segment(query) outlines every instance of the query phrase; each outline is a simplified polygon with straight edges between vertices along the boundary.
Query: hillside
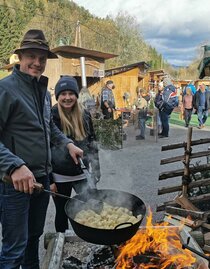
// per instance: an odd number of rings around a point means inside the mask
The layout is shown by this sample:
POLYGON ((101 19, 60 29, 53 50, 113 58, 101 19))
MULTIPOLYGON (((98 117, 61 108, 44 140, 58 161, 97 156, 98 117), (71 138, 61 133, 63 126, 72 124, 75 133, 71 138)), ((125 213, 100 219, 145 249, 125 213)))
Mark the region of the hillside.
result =
MULTIPOLYGON (((117 54, 119 56, 106 62, 106 68, 110 68, 129 64, 140 61, 145 61, 149 63, 152 69, 158 69, 163 68, 176 78, 180 69, 175 69, 166 62, 162 61, 162 55, 158 53, 155 49, 145 42, 141 33, 141 25, 138 24, 136 18, 124 13, 119 13, 115 18, 107 17, 103 19, 94 16, 89 12, 72 1, 64 0, 6 0, 8 1, 0 0, 0 30, 2 38, 2 42, 0 42, 0 66, 7 64, 14 49, 18 46, 23 35, 29 28, 38 28, 44 31, 51 47, 55 47, 61 45, 75 45, 75 40, 76 30, 79 21, 81 36, 81 47, 117 54)), ((192 79, 193 73, 189 72, 192 79)), ((188 76, 186 69, 184 73, 188 76)))

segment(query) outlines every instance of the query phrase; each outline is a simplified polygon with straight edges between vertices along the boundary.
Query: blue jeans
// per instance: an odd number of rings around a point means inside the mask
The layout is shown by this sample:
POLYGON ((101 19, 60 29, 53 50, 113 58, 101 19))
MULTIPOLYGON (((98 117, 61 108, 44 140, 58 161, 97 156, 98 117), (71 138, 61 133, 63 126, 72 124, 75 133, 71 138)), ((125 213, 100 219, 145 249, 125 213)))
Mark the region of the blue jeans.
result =
POLYGON ((145 130, 146 118, 139 118, 140 132, 140 136, 144 138, 145 138, 145 130))
MULTIPOLYGON (((12 184, 0 182, 0 222, 2 226, 2 248, 0 256, 0 269, 19 269, 21 264, 22 269, 39 269, 39 257, 38 253, 39 245, 39 238, 43 232, 47 208, 49 201, 49 195, 43 192, 39 194, 35 193, 31 195, 16 191, 12 184)), ((44 177, 36 180, 43 184, 45 188, 49 189, 49 180, 44 177)))
POLYGON ((160 111, 160 117, 162 124, 162 133, 160 133, 164 136, 168 137, 169 133, 169 124, 170 114, 168 112, 164 111, 160 111))
POLYGON ((206 121, 208 117, 208 109, 206 110, 204 106, 199 106, 198 109, 197 114, 198 116, 199 126, 203 125, 206 121))

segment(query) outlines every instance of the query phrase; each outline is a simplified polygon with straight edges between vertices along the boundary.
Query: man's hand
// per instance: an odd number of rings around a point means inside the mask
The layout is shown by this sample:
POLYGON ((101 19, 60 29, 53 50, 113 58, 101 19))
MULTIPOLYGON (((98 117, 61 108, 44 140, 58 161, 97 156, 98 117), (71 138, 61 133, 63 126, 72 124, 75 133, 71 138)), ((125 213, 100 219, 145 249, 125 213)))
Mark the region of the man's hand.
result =
POLYGON ((69 153, 73 159, 76 164, 78 164, 78 157, 84 158, 83 157, 83 150, 82 150, 78 147, 73 144, 74 143, 69 143, 68 142, 67 147, 69 151, 69 153))
POLYGON ((20 191, 26 193, 28 193, 32 194, 34 189, 34 182, 36 182, 36 180, 33 174, 28 168, 27 166, 23 165, 19 168, 15 169, 11 176, 11 177, 15 190, 20 191))

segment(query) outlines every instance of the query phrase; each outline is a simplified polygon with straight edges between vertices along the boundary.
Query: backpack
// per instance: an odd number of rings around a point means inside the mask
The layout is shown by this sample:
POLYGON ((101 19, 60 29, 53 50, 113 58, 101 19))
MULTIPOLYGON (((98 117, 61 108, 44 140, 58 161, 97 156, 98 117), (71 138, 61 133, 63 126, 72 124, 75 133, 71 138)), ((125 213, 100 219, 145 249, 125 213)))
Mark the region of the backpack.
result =
POLYGON ((162 97, 163 99, 163 104, 162 106, 163 110, 170 112, 172 112, 173 109, 178 106, 179 100, 178 102, 178 98, 175 87, 171 85, 169 86, 168 86, 164 89, 162 97))

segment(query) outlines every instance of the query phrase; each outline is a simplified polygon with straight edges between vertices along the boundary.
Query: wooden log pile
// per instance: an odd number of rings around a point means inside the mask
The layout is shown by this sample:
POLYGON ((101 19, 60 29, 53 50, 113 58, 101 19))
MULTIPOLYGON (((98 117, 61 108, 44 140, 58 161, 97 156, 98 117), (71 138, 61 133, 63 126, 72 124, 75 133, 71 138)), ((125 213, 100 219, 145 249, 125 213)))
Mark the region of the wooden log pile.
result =
POLYGON ((165 211, 165 219, 174 225, 179 225, 183 224, 191 229, 191 234, 196 240, 202 249, 207 252, 210 252, 210 211, 206 211, 198 209, 198 205, 204 203, 209 203, 209 209, 210 207, 210 193, 203 193, 198 195, 188 196, 189 192, 196 188, 201 188, 210 186, 210 178, 203 178, 193 181, 192 179, 198 172, 202 173, 210 170, 210 163, 200 165, 192 166, 190 162, 193 159, 210 156, 210 150, 197 152, 193 153, 192 147, 198 145, 210 143, 210 138, 192 141, 192 127, 188 127, 187 142, 162 146, 162 151, 184 148, 184 154, 179 156, 175 156, 161 160, 160 164, 163 165, 182 161, 184 167, 181 169, 163 172, 159 174, 159 180, 165 180, 177 177, 181 177, 182 181, 181 183, 174 186, 169 186, 158 189, 158 195, 161 195, 169 193, 176 193, 173 200, 164 202, 162 205, 157 206, 157 211, 165 211))

